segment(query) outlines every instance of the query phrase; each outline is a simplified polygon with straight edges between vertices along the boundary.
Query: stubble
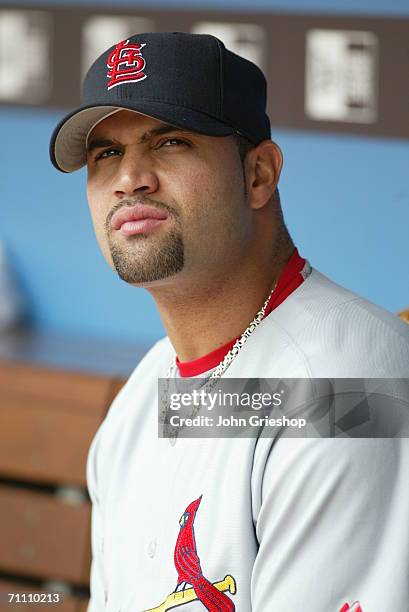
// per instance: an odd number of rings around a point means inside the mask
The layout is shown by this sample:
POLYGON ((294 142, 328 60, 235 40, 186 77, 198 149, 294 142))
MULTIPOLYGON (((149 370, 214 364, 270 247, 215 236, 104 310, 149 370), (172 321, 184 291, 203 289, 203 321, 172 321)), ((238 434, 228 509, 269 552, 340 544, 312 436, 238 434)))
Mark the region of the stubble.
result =
POLYGON ((179 218, 175 210, 164 203, 150 198, 138 196, 138 198, 123 200, 110 210, 105 223, 105 232, 112 259, 116 272, 121 279, 130 284, 144 284, 167 278, 176 274, 182 270, 184 265, 184 243, 179 218), (115 212, 121 208, 133 206, 138 203, 150 205, 166 212, 173 221, 173 228, 161 235, 151 232, 147 234, 138 234, 122 240, 122 236, 115 236, 115 232, 111 226, 111 219, 115 212))

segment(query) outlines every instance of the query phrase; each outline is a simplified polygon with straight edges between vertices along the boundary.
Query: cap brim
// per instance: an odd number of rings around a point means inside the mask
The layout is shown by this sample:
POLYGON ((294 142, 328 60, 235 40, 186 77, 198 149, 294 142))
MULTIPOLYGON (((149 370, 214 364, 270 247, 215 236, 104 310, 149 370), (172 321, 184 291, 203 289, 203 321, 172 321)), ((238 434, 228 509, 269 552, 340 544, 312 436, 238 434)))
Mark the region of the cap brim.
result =
POLYGON ((66 116, 58 125, 53 132, 50 143, 50 155, 53 165, 62 172, 68 173, 77 170, 86 164, 86 139, 91 129, 98 123, 119 110, 130 110, 159 120, 177 127, 185 128, 190 131, 212 136, 226 136, 234 133, 235 129, 229 125, 215 119, 201 112, 167 103, 161 102, 142 102, 138 103, 138 107, 124 104, 119 106, 95 105, 80 108, 66 116))

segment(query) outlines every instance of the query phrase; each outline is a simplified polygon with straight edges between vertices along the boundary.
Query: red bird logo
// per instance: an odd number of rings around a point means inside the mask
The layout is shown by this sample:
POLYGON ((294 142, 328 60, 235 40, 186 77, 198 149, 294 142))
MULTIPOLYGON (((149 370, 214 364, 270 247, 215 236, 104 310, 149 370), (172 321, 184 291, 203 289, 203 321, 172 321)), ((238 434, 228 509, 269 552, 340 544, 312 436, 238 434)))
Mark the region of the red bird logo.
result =
POLYGON ((194 521, 202 496, 201 496, 187 506, 179 521, 180 529, 174 551, 174 563, 178 576, 176 587, 173 593, 168 596, 162 604, 144 612, 163 612, 195 600, 199 600, 209 612, 234 612, 236 606, 225 593, 226 590, 235 595, 236 589, 236 581, 231 575, 226 575, 224 579, 218 582, 212 583, 203 575, 197 551, 194 530, 194 521))
MULTIPOLYGON (((194 522, 202 497, 202 495, 187 506, 179 521, 180 529, 174 551, 174 563, 178 576, 175 590, 158 606, 144 612, 165 612, 198 599, 209 612, 235 612, 235 605, 225 593, 227 591, 232 594, 236 594, 236 582, 232 575, 226 575, 224 579, 218 582, 212 583, 203 575, 198 555, 194 531, 194 522)), ((351 606, 346 602, 339 612, 363 612, 359 602, 355 601, 351 606)))
POLYGON ((194 530, 194 521, 202 496, 189 504, 180 519, 180 531, 176 542, 174 554, 174 562, 178 575, 177 585, 175 591, 181 588, 185 590, 187 583, 193 587, 198 598, 203 604, 209 612, 232 612, 236 609, 233 603, 224 593, 219 590, 203 575, 197 551, 194 530))
POLYGON ((348 603, 346 603, 344 604, 341 609, 340 612, 363 612, 363 611, 359 602, 360 601, 355 601, 350 607, 348 603))

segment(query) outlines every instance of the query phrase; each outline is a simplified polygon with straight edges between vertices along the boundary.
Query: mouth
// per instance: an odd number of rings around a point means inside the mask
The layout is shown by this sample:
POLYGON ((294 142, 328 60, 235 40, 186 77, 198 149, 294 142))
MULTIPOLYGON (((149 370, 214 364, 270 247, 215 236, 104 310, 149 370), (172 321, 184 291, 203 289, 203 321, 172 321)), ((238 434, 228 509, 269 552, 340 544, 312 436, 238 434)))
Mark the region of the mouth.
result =
POLYGON ((137 204, 131 207, 125 206, 118 210, 113 216, 111 222, 111 228, 125 236, 129 236, 148 233, 166 222, 169 216, 167 212, 151 206, 142 204, 137 204))

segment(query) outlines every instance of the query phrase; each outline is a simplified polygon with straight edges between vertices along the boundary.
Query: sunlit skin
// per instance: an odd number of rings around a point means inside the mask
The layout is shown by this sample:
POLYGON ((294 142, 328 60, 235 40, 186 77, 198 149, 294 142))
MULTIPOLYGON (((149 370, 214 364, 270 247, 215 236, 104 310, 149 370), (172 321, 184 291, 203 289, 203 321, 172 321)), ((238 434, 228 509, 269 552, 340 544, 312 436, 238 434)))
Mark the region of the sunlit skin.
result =
MULTIPOLYGON (((281 150, 270 140, 264 141, 248 153, 245 162, 245 179, 236 143, 232 137, 212 137, 174 128, 155 119, 130 111, 121 111, 100 122, 88 136, 87 177, 87 195, 96 235, 102 251, 109 264, 115 269, 111 252, 112 247, 126 260, 129 270, 147 268, 164 246, 171 244, 175 233, 181 236, 183 243, 183 267, 174 274, 152 281, 132 284, 145 287, 155 299, 166 330, 181 361, 194 359, 217 348, 242 333, 264 301, 279 273, 292 253, 292 242, 285 239, 282 221, 275 212, 272 199, 280 174, 282 163, 281 150), (139 202, 164 207, 169 213, 168 219, 145 235, 125 236, 109 227, 113 212, 127 204, 139 202)), ((131 326, 134 314, 125 312, 121 316, 129 317, 131 326)))

